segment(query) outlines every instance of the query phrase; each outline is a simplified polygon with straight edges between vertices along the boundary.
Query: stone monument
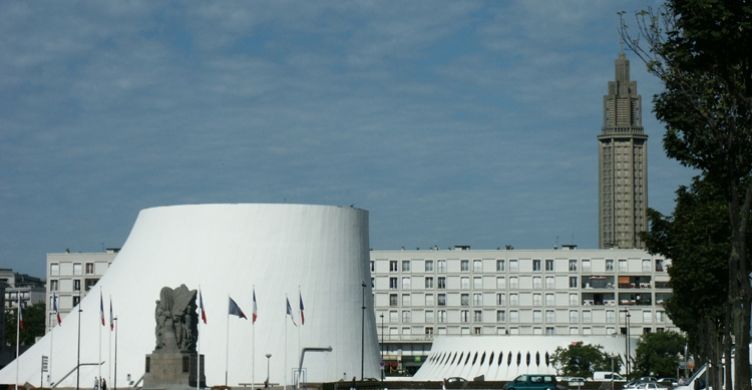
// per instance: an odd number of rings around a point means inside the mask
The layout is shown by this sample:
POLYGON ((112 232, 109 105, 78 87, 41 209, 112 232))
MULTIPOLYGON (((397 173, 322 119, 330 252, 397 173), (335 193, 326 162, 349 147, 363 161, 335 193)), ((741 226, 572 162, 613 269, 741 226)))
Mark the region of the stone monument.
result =
POLYGON ((205 381, 203 355, 198 358, 201 362, 200 373, 197 373, 197 353, 196 346, 198 335, 198 316, 196 310, 196 291, 188 289, 184 284, 175 289, 164 287, 160 292, 160 298, 156 303, 155 315, 156 325, 155 331, 156 343, 154 351, 146 356, 144 382, 144 389, 180 389, 195 388, 198 374, 201 387, 205 387, 205 381))

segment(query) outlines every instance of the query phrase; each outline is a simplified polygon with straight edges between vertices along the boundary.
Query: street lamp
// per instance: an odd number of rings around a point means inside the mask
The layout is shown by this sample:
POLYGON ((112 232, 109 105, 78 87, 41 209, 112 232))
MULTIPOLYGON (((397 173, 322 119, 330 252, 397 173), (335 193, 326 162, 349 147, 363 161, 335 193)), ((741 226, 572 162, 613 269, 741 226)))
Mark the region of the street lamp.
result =
POLYGON ((364 380, 364 335, 365 313, 365 308, 366 310, 365 301, 365 292, 366 284, 363 280, 361 284, 362 288, 362 310, 361 333, 361 381, 364 380))
POLYGON ((630 341, 629 337, 630 329, 630 318, 631 316, 628 309, 624 309, 626 326, 625 349, 625 366, 627 378, 630 373, 630 364, 629 360, 630 356, 630 341))
POLYGON ((380 334, 381 338, 380 344, 381 354, 381 365, 380 363, 381 371, 381 379, 383 382, 384 378, 385 369, 384 354, 384 347, 383 343, 384 337, 384 314, 382 313, 380 314, 381 324, 381 330, 380 334))
POLYGON ((269 374, 270 370, 269 371, 270 365, 270 359, 272 355, 273 354, 268 353, 264 356, 267 358, 267 375, 265 383, 265 387, 269 387, 269 382, 270 378, 269 374))

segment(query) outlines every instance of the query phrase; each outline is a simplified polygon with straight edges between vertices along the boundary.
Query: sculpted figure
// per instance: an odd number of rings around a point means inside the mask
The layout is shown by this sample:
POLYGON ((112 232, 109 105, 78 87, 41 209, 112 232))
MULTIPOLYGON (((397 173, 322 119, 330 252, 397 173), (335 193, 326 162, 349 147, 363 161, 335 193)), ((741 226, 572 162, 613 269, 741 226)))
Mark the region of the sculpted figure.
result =
POLYGON ((198 317, 196 311, 196 290, 188 290, 184 284, 174 290, 165 286, 160 292, 160 298, 156 303, 155 314, 156 326, 155 330, 156 340, 155 351, 176 352, 195 352, 197 336, 197 327, 198 317))

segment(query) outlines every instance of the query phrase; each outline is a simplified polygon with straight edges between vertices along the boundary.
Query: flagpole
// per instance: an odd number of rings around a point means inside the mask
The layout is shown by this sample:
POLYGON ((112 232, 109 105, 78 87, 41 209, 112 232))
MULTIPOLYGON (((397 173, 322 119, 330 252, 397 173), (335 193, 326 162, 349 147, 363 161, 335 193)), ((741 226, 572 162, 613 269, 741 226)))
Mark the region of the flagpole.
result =
MULTIPOLYGON (((54 338, 54 333, 55 321, 57 320, 51 320, 50 337, 50 351, 48 361, 48 383, 52 388, 52 362, 54 338)), ((53 300, 55 299, 53 294, 53 300)))
POLYGON ((286 322, 287 313, 285 316, 284 337, 284 344, 283 369, 283 373, 284 389, 286 390, 287 388, 287 379, 286 375, 287 365, 287 351, 288 347, 287 338, 287 320, 286 322))
MULTIPOLYGON (((228 382, 228 377, 229 355, 229 320, 230 316, 229 311, 229 307, 227 312, 226 331, 226 358, 225 377, 225 381, 224 385, 227 386, 228 382)), ((228 303, 230 298, 228 294, 228 303)))
MULTIPOLYGON (((196 340, 196 352, 197 356, 196 365, 196 389, 200 390, 200 370, 201 366, 200 355, 200 330, 199 328, 202 321, 202 316, 203 316, 202 312, 203 308, 199 307, 199 318, 197 322, 197 326, 196 331, 197 329, 196 340)), ((199 284, 199 303, 202 307, 203 305, 201 294, 201 289, 199 284)))
MULTIPOLYGON (((296 354, 295 359, 297 360, 299 358, 301 351, 301 343, 302 321, 303 315, 301 311, 301 326, 297 326, 297 337, 298 335, 296 354)), ((302 309, 300 307, 302 299, 302 294, 300 288, 299 284, 299 303, 298 301, 299 311, 302 309)), ((296 374, 298 375, 297 380, 293 382, 299 386, 300 381, 302 373, 300 371, 296 374)))
MULTIPOLYGON (((99 333, 98 359, 97 363, 98 367, 98 375, 97 384, 96 388, 99 390, 101 381, 101 366, 102 358, 101 360, 102 348, 102 337, 101 332, 103 324, 101 324, 98 326, 99 330, 98 335, 99 333)), ((101 286, 100 288, 100 322, 103 322, 104 316, 102 296, 101 286)))
POLYGON ((19 367, 20 363, 19 358, 20 331, 21 306, 20 295, 21 293, 19 289, 16 293, 17 295, 17 316, 16 349, 16 371, 15 390, 18 390, 19 372, 19 367))
POLYGON ((251 311, 252 330, 251 353, 252 354, 251 359, 251 376, 252 374, 251 383, 251 390, 255 390, 255 327, 256 313, 255 290, 255 283, 252 287, 252 300, 253 298, 251 311))
POLYGON ((112 338, 113 328, 112 321, 113 323, 112 310, 112 299, 110 294, 109 300, 110 306, 110 327, 111 329, 109 333, 108 344, 108 377, 107 381, 111 384, 113 383, 112 380, 112 338))

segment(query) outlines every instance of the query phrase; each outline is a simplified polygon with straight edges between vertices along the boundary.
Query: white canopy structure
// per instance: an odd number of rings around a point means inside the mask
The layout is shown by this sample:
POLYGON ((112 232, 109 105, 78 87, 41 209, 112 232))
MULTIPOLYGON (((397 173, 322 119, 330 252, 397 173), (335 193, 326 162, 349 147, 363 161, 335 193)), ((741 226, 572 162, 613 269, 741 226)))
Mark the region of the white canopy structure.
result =
MULTIPOLYGON (((97 363, 100 355, 100 336, 103 366, 87 365, 80 368, 80 386, 90 388, 100 371, 113 387, 110 371, 116 367, 109 342, 109 323, 103 327, 100 321, 100 293, 104 298, 105 317, 109 317, 109 301, 111 297, 118 326, 117 386, 137 385, 145 370, 145 355, 153 351, 155 344, 155 303, 163 286, 176 287, 182 284, 201 291, 208 320, 207 324, 199 323, 199 348, 205 359, 207 385, 224 384, 227 370, 228 385, 265 381, 269 362, 270 383, 292 384, 302 348, 307 347, 333 347, 333 352, 306 353, 303 380, 310 382, 330 381, 361 376, 361 344, 364 340, 364 376, 379 376, 379 358, 368 263, 368 212, 350 207, 279 204, 212 204, 159 207, 142 210, 126 242, 107 272, 80 303, 80 363, 97 363), (249 320, 228 315, 228 297, 234 298, 249 320), (250 320, 254 285, 259 318, 253 327, 250 320), (290 302, 297 327, 286 314, 286 296, 290 302), (365 299, 365 332, 361 334, 362 299, 365 299), (305 323, 301 324, 299 294, 304 302, 305 323), (230 357, 226 369, 226 352, 230 357)), ((49 381, 61 387, 75 387, 77 382, 78 313, 75 307, 62 323, 0 372, 1 384, 18 383, 40 384, 42 355, 50 355, 51 372, 49 381)))
MULTIPOLYGON (((606 353, 624 362, 625 336, 587 336, 571 335, 557 336, 553 335, 521 336, 512 335, 510 336, 439 336, 434 339, 432 348, 425 362, 411 379, 418 381, 440 381, 445 378, 462 377, 469 380, 483 375, 486 381, 509 381, 522 374, 558 374, 550 359, 558 347, 566 348, 572 343, 581 341, 586 345, 600 345, 606 353)), ((630 355, 633 355, 638 340, 630 338, 630 355)))

